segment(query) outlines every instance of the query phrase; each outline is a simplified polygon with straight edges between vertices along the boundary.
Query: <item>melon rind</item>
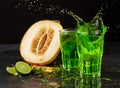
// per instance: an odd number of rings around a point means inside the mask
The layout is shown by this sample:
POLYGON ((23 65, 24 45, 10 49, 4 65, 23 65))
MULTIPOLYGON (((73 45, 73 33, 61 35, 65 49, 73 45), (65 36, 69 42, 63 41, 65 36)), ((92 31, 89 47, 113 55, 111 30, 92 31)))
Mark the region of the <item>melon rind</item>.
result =
POLYGON ((55 60, 55 59, 58 55, 60 51, 60 47, 59 34, 59 30, 64 28, 62 26, 59 22, 55 21, 49 20, 41 20, 43 21, 39 21, 35 23, 27 30, 22 39, 20 45, 20 53, 24 60, 30 64, 39 65, 46 65, 50 63, 54 60, 55 60), (33 40, 35 36, 39 31, 42 27, 43 28, 44 27, 48 27, 46 28, 52 27, 50 28, 54 29, 54 35, 49 46, 45 52, 43 53, 45 54, 39 55, 38 53, 38 55, 32 52, 31 51, 31 45, 33 40))

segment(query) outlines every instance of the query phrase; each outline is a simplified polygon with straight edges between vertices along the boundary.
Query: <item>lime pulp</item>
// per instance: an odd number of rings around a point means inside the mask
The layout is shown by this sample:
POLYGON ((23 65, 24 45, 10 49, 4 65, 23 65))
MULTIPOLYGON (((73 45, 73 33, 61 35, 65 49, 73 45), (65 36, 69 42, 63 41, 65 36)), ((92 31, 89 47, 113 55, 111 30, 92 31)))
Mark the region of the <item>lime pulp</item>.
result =
POLYGON ((15 68, 18 73, 23 74, 29 74, 30 73, 32 69, 30 65, 27 63, 22 61, 18 61, 15 65, 15 68))
POLYGON ((11 74, 15 74, 13 75, 17 74, 16 69, 15 71, 15 67, 6 67, 6 71, 11 74))

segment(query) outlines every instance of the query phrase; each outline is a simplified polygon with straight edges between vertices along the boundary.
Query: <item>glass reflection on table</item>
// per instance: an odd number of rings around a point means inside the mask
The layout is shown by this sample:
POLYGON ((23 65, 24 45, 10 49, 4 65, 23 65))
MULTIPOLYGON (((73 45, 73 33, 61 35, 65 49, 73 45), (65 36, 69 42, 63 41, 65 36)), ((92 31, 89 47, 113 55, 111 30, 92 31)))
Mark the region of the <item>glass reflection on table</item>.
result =
POLYGON ((73 72, 69 71, 65 71, 67 72, 63 72, 62 75, 62 87, 60 88, 101 88, 101 77, 96 77, 88 76, 80 77, 76 71, 71 71, 73 72))

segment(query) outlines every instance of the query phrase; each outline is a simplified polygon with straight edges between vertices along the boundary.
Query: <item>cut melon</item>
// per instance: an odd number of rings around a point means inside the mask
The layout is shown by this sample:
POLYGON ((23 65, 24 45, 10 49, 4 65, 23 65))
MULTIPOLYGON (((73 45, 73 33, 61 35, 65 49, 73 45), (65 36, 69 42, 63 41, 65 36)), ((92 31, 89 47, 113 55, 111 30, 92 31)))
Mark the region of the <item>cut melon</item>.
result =
POLYGON ((62 26, 58 21, 46 20, 42 20, 40 21, 39 21, 33 24, 27 31, 24 35, 21 41, 20 46, 20 53, 24 60, 30 64, 35 65, 46 65, 52 62, 58 55, 60 51, 60 47, 59 34, 59 30, 64 28, 62 26))

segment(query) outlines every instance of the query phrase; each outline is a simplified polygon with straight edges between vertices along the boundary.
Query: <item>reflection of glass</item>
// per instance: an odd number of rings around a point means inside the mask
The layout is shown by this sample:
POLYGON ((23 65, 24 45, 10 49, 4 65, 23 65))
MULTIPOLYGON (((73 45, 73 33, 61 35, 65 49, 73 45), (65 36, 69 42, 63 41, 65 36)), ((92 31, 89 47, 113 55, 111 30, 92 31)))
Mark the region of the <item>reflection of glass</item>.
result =
POLYGON ((62 62, 63 68, 68 69, 75 69, 79 67, 79 65, 78 61, 79 63, 78 59, 79 61, 77 51, 76 36, 76 31, 69 29, 63 29, 65 30, 61 30, 59 31, 60 37, 60 42, 62 57, 62 62))
POLYGON ((60 88, 80 88, 78 87, 80 83, 80 74, 79 70, 71 69, 72 70, 62 69, 62 87, 60 88))
POLYGON ((80 88, 79 85, 80 79, 70 78, 69 77, 66 79, 62 79, 62 88, 80 88))
POLYGON ((86 76, 82 78, 81 83, 79 88, 101 88, 101 78, 99 77, 86 76))
POLYGON ((98 77, 89 76, 85 76, 82 78, 81 78, 78 76, 72 76, 74 77, 70 76, 72 77, 67 76, 66 78, 65 75, 62 79, 62 87, 60 88, 101 88, 101 79, 98 75, 98 77))

